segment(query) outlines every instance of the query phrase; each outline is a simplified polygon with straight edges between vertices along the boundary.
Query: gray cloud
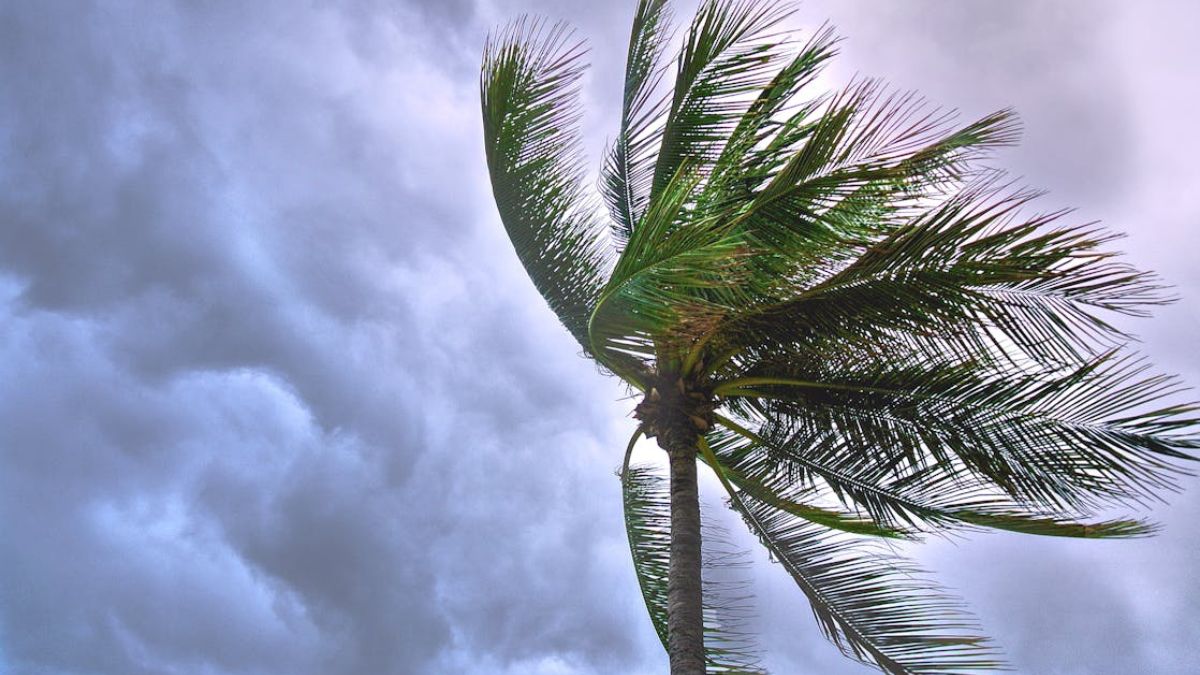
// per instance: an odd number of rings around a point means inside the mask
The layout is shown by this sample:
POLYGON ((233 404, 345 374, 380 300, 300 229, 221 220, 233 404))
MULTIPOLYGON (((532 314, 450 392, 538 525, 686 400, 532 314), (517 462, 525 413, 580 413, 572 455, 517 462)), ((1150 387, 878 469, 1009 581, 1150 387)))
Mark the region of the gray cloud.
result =
MULTIPOLYGON (((397 3, 366 0, 353 3, 25 3, 0 7, 0 212, 0 651, 0 671, 18 673, 660 673, 665 660, 646 619, 625 548, 614 469, 629 429, 623 392, 584 361, 526 281, 495 217, 482 165, 475 85, 478 50, 491 24, 528 10, 572 21, 593 46, 586 142, 594 157, 612 131, 631 4, 489 2, 397 3)), ((971 114, 1015 104, 1027 119, 1026 145, 1001 158, 1090 217, 1116 215, 1139 265, 1157 266, 1184 289, 1200 287, 1185 247, 1166 245, 1155 226, 1186 237, 1200 209, 1184 188, 1197 180, 1172 129, 1187 129, 1178 83, 1195 74, 1195 59, 1153 60, 1181 39, 1187 4, 1133 16, 1116 4, 927 2, 913 4, 809 3, 798 17, 808 24, 830 15, 850 39, 833 77, 876 73, 971 114)), ((1184 672, 1197 639, 1194 516, 1200 502, 1192 496, 1161 512, 1171 526, 1161 539, 1106 547, 994 537, 919 553, 968 597, 1026 672, 1184 672)), ((825 645, 787 579, 759 556, 760 629, 776 672, 862 672, 825 645)), ((1190 346, 1200 313, 1189 299, 1146 326, 1147 349, 1165 368, 1200 377, 1190 346)))
MULTIPOLYGON (((294 14, 288 5, 213 5, 132 11, 47 6, 8 10, 4 79, 24 85, 4 93, 5 188, 0 208, 5 321, 3 420, 3 657, 15 672, 419 672, 458 649, 482 652, 498 664, 556 653, 584 664, 629 661, 637 639, 621 629, 633 609, 600 602, 615 568, 612 537, 595 536, 597 504, 582 510, 575 498, 611 481, 609 461, 590 479, 528 474, 532 465, 567 473, 581 451, 609 439, 608 416, 612 391, 597 401, 576 387, 596 374, 560 343, 557 357, 526 336, 557 334, 552 318, 535 312, 514 264, 491 253, 500 241, 479 231, 486 186, 463 159, 477 156, 473 91, 453 87, 429 55, 449 49, 424 30, 435 13, 428 7, 362 6, 294 14), (559 562, 576 572, 529 585, 551 554, 579 532, 590 542, 559 562), (546 420, 561 416, 579 421, 569 435, 550 430, 546 420), (554 531, 528 516, 555 506, 554 531)), ((441 16, 446 31, 467 14, 441 16)))

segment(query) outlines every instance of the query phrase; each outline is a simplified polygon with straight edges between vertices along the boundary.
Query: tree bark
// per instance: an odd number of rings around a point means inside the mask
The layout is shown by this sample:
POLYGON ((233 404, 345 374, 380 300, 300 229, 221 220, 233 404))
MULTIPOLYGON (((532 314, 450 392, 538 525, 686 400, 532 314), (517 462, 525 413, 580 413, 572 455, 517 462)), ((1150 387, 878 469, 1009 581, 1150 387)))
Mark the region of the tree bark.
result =
POLYGON ((702 575, 701 556, 701 520, 699 506, 695 447, 681 446, 669 448, 670 474, 671 536, 668 587, 668 647, 671 675, 705 675, 705 657, 703 641, 702 575))

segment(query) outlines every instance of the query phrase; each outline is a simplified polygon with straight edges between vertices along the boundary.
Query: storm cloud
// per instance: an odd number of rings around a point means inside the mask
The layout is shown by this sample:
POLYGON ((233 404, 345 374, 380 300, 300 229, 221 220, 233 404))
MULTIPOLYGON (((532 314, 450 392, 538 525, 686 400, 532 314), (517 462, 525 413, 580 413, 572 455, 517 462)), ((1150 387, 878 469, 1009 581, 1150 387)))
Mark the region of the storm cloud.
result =
MULTIPOLYGON (((478 120, 477 63, 487 30, 525 11, 569 20, 592 45, 585 144, 595 160, 613 131, 632 4, 508 0, 264 2, 27 2, 0 5, 0 672, 17 675, 163 673, 499 673, 524 674, 659 673, 665 664, 633 578, 613 473, 631 429, 627 393, 585 361, 524 276, 490 202, 478 120)), ((1200 13, 1186 0, 1142 6, 1081 0, 1009 2, 811 0, 793 21, 803 31, 830 19, 848 40, 823 84, 874 74, 970 116, 1013 105, 1025 120, 1024 142, 995 160, 1050 192, 1044 207, 1079 206, 1076 216, 1124 230, 1130 259, 1177 286, 1181 301, 1132 326, 1159 367, 1200 383, 1194 336, 1200 324, 1200 275, 1193 262, 1200 205, 1199 141, 1191 128, 1200 71, 1190 32, 1200 13)), ((1194 488, 1153 511, 1167 526, 1157 539, 1109 544, 990 535, 911 550, 968 600, 1023 673, 1186 673, 1200 654, 1200 495, 1194 488)), ((756 551, 759 626, 768 664, 778 673, 860 673, 821 639, 799 592, 756 551)))

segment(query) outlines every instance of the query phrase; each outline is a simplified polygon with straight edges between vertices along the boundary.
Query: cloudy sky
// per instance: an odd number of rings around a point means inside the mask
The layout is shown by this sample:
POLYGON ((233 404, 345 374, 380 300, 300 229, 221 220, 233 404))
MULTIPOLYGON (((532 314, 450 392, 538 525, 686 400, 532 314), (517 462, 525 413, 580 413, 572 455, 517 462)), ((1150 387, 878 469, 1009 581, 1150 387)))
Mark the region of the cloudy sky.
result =
MULTIPOLYGON (((479 52, 487 29, 526 10, 570 20, 594 47, 585 93, 587 145, 594 159, 613 132, 632 3, 535 0, 92 2, 0 2, 0 674, 276 674, 477 673, 563 675, 664 672, 665 658, 645 615, 625 545, 615 470, 631 427, 624 391, 587 364, 523 275, 494 212, 483 165, 476 83, 479 52)), ((827 83, 868 73, 972 116, 1014 105, 1025 120, 1024 142, 997 161, 1051 192, 1044 207, 1077 206, 1079 220, 1099 219, 1131 236, 1122 243, 1134 264, 1160 271, 1184 299, 1135 327, 1158 366, 1200 384, 1200 272, 1194 263, 1200 221, 1195 34, 1200 12, 1191 0, 1140 3, 1088 0, 809 0, 794 22, 802 30, 832 19, 847 40, 827 83)), ((1094 543, 989 535, 913 551, 967 599, 1022 673, 1186 673, 1200 655, 1200 484, 1155 510, 1167 531, 1151 541, 1094 543)), ((821 640, 801 595, 757 552, 758 623, 767 662, 778 673, 863 673, 821 640)))

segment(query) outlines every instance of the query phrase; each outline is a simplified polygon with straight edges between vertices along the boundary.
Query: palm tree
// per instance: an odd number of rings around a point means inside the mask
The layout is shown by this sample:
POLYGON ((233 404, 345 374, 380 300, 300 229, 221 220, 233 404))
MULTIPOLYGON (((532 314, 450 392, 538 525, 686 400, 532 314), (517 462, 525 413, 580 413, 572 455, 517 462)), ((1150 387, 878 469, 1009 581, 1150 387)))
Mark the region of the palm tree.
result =
POLYGON ((831 95, 801 96, 837 48, 828 28, 799 43, 779 28, 790 10, 772 1, 704 2, 682 38, 671 87, 664 86, 669 17, 666 0, 640 0, 629 45, 620 128, 604 163, 599 187, 608 211, 588 196, 576 127, 582 49, 565 27, 522 18, 488 39, 480 77, 486 153, 496 204, 511 241, 534 284, 588 357, 638 391, 637 426, 620 472, 630 548, 650 617, 669 654, 672 673, 758 672, 756 653, 719 610, 730 607, 705 588, 696 462, 712 470, 736 512, 807 597, 822 631, 847 655, 891 673, 961 673, 1003 668, 1002 662, 956 601, 878 542, 989 528, 1043 535, 1095 538, 1139 537, 1155 530, 1144 520, 1111 516, 1112 507, 1137 507, 1175 486, 1189 451, 1200 445, 1189 429, 1195 407, 1163 403, 1179 390, 1175 379, 1154 374, 1126 347, 1131 338, 1110 323, 1112 314, 1140 315, 1168 299, 1156 278, 1120 262, 1106 248, 1114 237, 1091 225, 1062 225, 1063 212, 1028 215, 1026 207, 1037 195, 979 164, 989 150, 1015 141, 1017 123, 1007 110, 962 126, 911 94, 889 93, 876 81, 860 80, 831 95), (641 435, 655 438, 669 460, 669 485, 650 468, 630 465, 631 449, 641 435))

